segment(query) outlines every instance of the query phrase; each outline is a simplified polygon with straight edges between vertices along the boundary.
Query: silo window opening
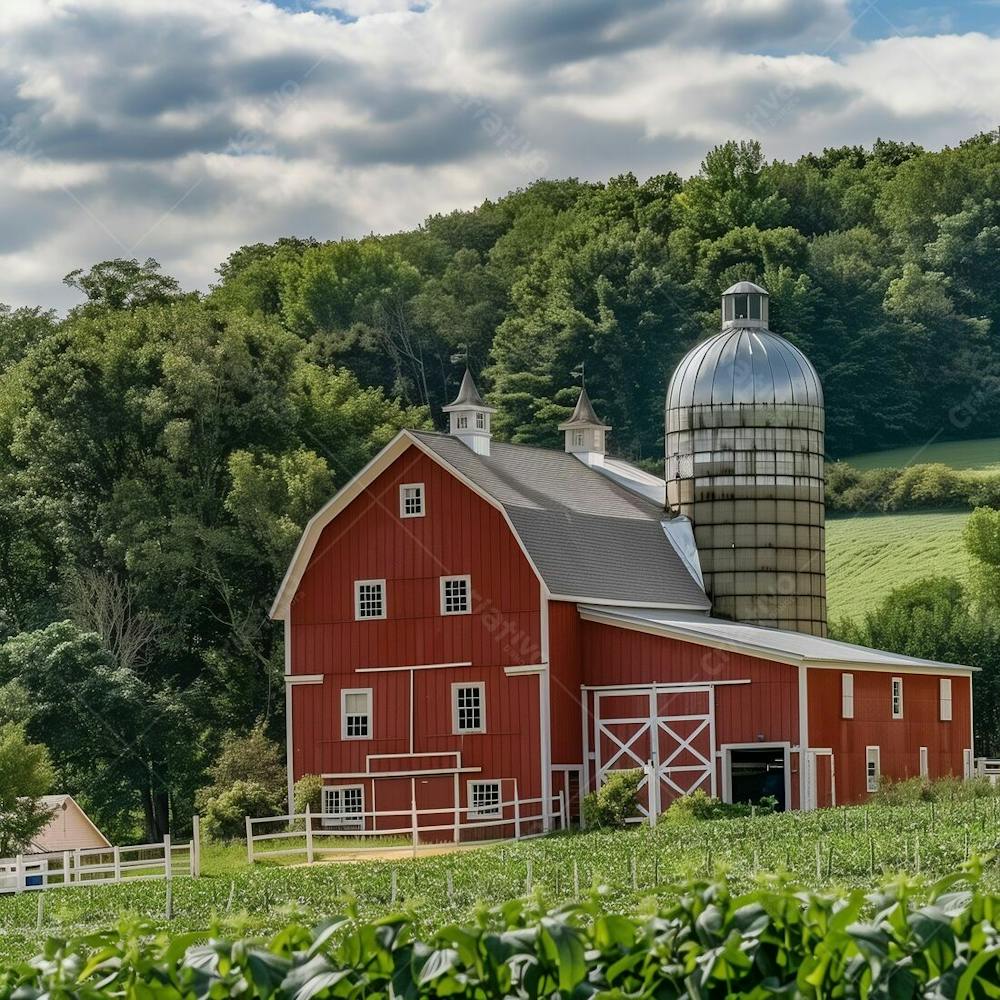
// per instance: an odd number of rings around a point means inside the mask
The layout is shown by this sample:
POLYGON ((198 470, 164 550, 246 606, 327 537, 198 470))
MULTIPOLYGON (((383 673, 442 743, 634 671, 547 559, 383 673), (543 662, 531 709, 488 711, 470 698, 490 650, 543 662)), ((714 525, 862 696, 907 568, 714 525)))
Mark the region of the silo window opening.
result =
POLYGON ((761 318, 761 296, 757 294, 752 294, 748 296, 749 300, 749 319, 760 320, 761 318))
POLYGON ((724 320, 731 321, 734 317, 734 300, 732 296, 726 296, 724 299, 724 320))
POLYGON ((736 319, 745 319, 749 318, 749 301, 750 296, 746 294, 733 295, 733 299, 736 319))

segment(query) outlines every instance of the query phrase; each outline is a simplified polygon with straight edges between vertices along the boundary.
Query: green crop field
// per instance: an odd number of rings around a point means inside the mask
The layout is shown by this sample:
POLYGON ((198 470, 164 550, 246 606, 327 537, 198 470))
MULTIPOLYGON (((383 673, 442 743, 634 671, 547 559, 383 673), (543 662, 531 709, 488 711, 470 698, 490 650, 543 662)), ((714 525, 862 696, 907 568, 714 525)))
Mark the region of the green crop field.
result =
POLYGON ((828 519, 826 532, 828 609, 830 619, 857 618, 873 607, 893 589, 926 576, 942 574, 967 579, 968 565, 960 536, 970 513, 966 511, 946 511, 891 514, 853 515, 828 519))
MULTIPOLYGON (((46 936, 79 935, 116 924, 120 918, 143 917, 174 934, 204 930, 216 923, 231 933, 264 934, 275 931, 294 916, 309 923, 343 910, 346 898, 353 898, 362 917, 375 917, 404 907, 413 913, 419 930, 427 932, 453 920, 472 919, 481 907, 532 894, 545 906, 586 896, 593 886, 606 886, 605 904, 621 912, 637 912, 646 898, 671 899, 682 881, 727 871, 736 890, 750 889, 766 872, 785 872, 807 886, 869 887, 874 879, 904 871, 931 880, 954 870, 972 855, 990 857, 1000 839, 1000 796, 952 800, 947 790, 937 802, 830 809, 816 812, 635 827, 625 831, 564 834, 447 855, 404 860, 293 867, 237 867, 235 848, 227 863, 197 879, 174 879, 172 920, 165 920, 165 884, 161 881, 89 888, 85 886, 0 897, 0 965, 33 954, 46 936)), ((987 860, 981 885, 988 889, 1000 888, 1000 868, 987 860)))
POLYGON ((847 457, 843 460, 859 469, 886 468, 898 468, 914 464, 941 463, 955 469, 974 469, 1000 471, 1000 437, 967 441, 951 442, 936 442, 926 446, 909 446, 897 449, 859 454, 847 457))

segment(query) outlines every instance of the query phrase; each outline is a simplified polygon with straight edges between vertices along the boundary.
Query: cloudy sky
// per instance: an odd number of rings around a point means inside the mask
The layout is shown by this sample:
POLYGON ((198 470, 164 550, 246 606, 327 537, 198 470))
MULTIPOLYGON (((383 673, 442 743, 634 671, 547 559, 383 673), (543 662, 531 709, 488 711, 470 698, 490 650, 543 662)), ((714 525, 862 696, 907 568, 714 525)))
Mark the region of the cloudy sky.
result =
POLYGON ((76 299, 60 280, 71 269, 114 256, 155 257, 188 288, 206 288, 218 263, 239 244, 290 234, 331 238, 412 227, 433 211, 470 206, 543 175, 600 179, 628 169, 643 177, 669 169, 692 173, 711 144, 732 137, 758 137, 769 156, 787 157, 835 143, 869 143, 878 136, 911 139, 935 148, 1000 124, 1000 0, 910 4, 901 0, 283 0, 0 0, 0 302, 66 307, 76 299))

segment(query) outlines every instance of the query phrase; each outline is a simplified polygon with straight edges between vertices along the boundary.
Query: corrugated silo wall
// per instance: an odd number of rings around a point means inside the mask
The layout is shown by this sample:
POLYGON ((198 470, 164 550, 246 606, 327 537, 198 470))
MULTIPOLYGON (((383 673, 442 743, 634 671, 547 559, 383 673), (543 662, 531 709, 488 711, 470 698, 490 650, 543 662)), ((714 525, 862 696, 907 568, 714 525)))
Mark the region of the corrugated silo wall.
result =
POLYGON ((717 616, 818 635, 826 635, 824 467, 824 412, 822 407, 798 404, 729 404, 692 405, 667 411, 667 495, 669 508, 692 519, 706 585, 717 616))

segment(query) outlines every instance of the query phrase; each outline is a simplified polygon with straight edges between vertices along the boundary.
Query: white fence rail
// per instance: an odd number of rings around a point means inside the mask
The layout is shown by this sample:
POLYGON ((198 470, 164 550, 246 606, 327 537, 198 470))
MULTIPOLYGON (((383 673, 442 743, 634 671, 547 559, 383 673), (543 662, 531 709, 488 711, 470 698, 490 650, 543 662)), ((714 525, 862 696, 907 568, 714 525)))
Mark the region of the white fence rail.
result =
POLYGON ((418 810, 413 802, 409 809, 368 811, 346 813, 306 813, 264 817, 245 817, 248 862, 300 855, 309 865, 317 859, 317 854, 346 853, 357 854, 395 848, 417 852, 453 844, 474 844, 492 841, 536 837, 557 829, 566 830, 568 820, 565 796, 561 790, 554 800, 555 809, 546 814, 542 798, 512 798, 492 805, 488 814, 481 808, 450 806, 418 810), (263 827, 270 827, 266 832, 256 832, 263 827))
POLYGON ((977 758, 975 764, 975 774, 980 777, 986 777, 994 785, 1000 784, 1000 759, 996 758, 977 758))
POLYGON ((200 837, 198 817, 194 817, 193 838, 188 842, 174 844, 168 834, 161 843, 72 850, 60 852, 26 854, 0 859, 0 893, 18 893, 64 887, 91 886, 153 880, 171 880, 174 876, 187 875, 197 878, 200 874, 200 837))

